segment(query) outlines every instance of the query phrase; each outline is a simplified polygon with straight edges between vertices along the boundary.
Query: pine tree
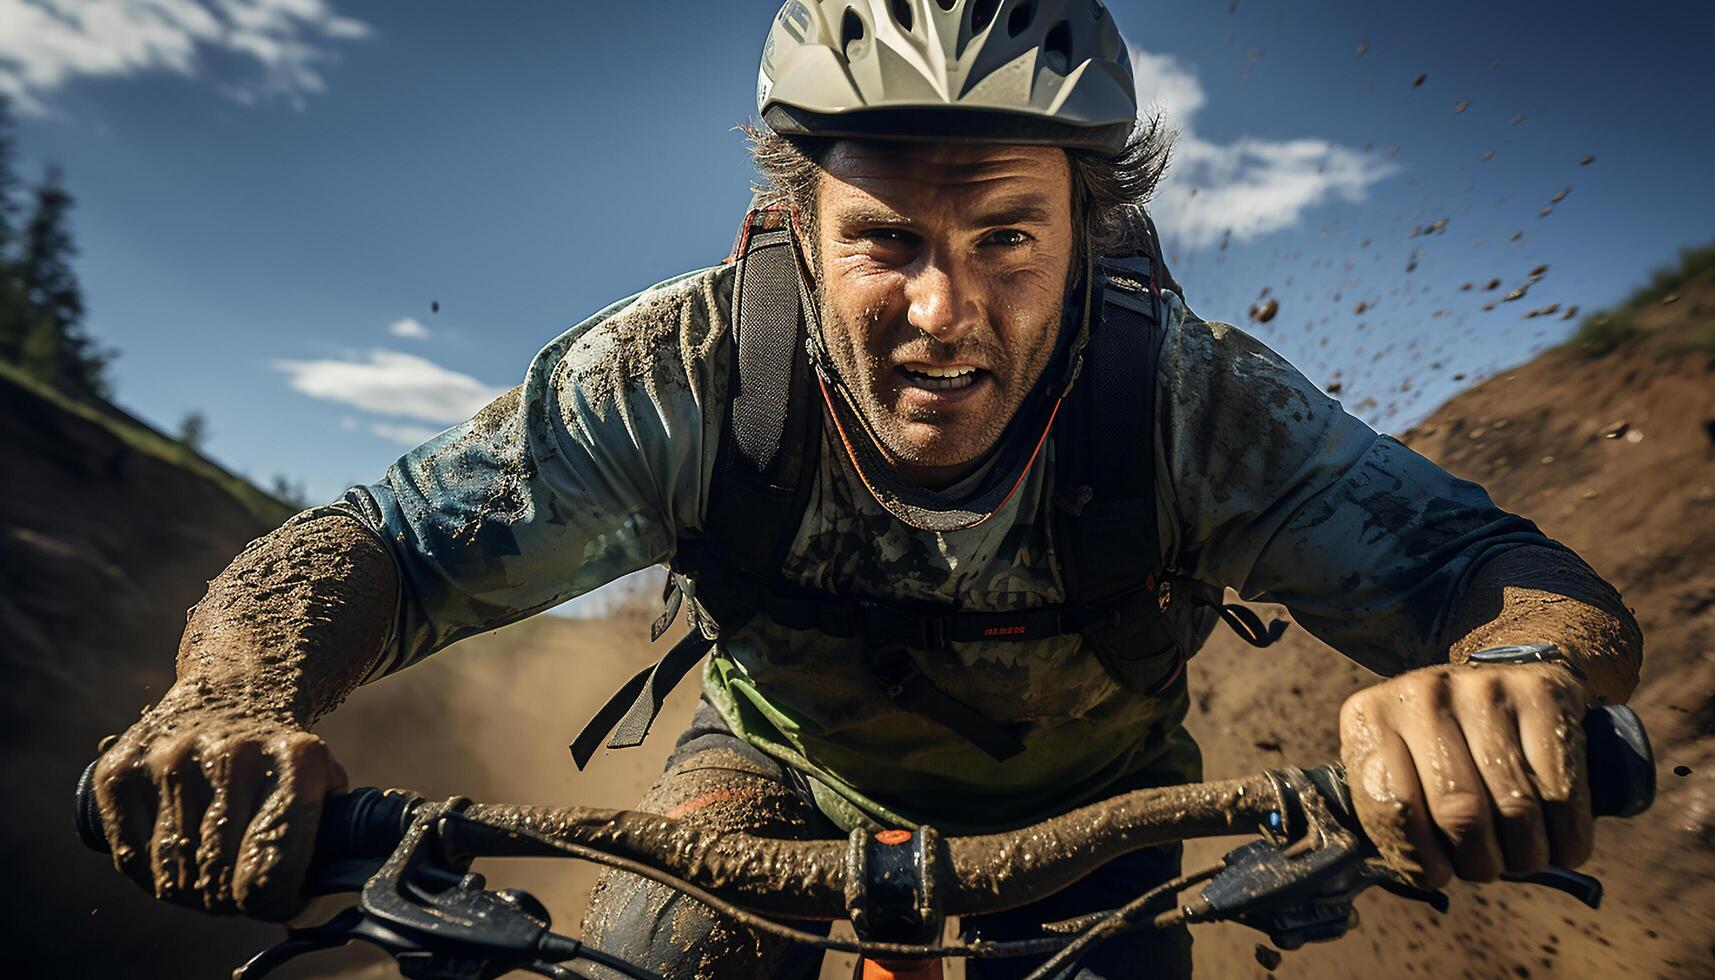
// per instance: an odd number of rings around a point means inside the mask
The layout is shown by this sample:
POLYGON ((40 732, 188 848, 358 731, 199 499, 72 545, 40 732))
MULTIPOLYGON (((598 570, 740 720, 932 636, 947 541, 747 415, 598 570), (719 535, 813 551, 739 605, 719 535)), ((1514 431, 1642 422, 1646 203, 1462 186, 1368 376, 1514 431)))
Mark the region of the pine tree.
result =
POLYGON ((0 95, 0 361, 15 362, 19 360, 25 335, 28 329, 22 287, 19 281, 15 250, 17 237, 15 222, 17 207, 14 195, 18 182, 14 168, 15 142, 9 102, 4 95, 0 95))
POLYGON ((50 165, 42 182, 34 190, 32 210, 23 230, 16 278, 23 291, 24 335, 20 363, 43 380, 78 398, 105 398, 111 390, 104 371, 112 355, 96 346, 80 325, 84 311, 81 289, 70 261, 77 253, 68 222, 74 199, 65 187, 60 169, 50 165))
POLYGON ((208 419, 202 412, 193 410, 185 415, 179 423, 178 440, 197 453, 202 452, 208 435, 208 419))

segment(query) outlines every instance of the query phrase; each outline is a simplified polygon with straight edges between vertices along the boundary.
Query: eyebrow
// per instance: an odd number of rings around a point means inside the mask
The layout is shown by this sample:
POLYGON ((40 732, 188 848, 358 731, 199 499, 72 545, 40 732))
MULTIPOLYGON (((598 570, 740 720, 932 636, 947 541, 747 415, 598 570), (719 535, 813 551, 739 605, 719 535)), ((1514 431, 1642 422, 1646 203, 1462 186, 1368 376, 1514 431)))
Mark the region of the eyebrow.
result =
POLYGON ((909 226, 913 224, 911 220, 888 208, 867 203, 861 203, 839 209, 834 217, 838 223, 846 225, 874 225, 909 226))
POLYGON ((991 227, 1024 224, 1046 224, 1052 220, 1051 210, 1044 204, 1035 200, 1021 200, 1023 201, 1004 202, 994 208, 981 214, 974 223, 980 227, 991 227))
MULTIPOLYGON (((1002 202, 979 214, 971 224, 975 227, 985 228, 1024 224, 1046 224, 1053 220, 1052 210, 1039 200, 1027 199, 1002 202)), ((838 211, 834 217, 839 224, 909 227, 915 224, 911 219, 891 209, 861 202, 838 211)))

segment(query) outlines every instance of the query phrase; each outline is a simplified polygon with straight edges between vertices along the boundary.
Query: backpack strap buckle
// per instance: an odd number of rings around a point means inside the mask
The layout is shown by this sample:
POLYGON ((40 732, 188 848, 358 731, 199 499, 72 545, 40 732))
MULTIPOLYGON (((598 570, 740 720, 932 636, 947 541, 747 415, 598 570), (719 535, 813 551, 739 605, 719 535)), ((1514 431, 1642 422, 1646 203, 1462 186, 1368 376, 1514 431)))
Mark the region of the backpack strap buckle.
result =
POLYGON ((867 643, 873 647, 896 645, 924 651, 942 651, 948 648, 948 629, 945 617, 918 614, 874 602, 860 601, 858 606, 862 613, 863 634, 867 643))

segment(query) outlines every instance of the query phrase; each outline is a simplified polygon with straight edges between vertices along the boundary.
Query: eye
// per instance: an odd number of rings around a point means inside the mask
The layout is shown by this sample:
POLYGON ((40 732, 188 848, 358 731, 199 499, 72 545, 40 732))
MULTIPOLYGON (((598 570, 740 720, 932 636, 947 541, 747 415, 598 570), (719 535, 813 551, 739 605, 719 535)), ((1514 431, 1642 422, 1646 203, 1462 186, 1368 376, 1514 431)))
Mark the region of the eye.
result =
POLYGON ((1029 243, 1033 239, 1028 233, 1015 229, 1004 229, 993 232, 984 239, 985 244, 994 245, 1004 248, 1016 248, 1029 243))
POLYGON ((864 232, 863 237, 871 241, 888 245, 909 246, 915 244, 919 241, 918 236, 908 231, 896 228, 878 228, 864 232))

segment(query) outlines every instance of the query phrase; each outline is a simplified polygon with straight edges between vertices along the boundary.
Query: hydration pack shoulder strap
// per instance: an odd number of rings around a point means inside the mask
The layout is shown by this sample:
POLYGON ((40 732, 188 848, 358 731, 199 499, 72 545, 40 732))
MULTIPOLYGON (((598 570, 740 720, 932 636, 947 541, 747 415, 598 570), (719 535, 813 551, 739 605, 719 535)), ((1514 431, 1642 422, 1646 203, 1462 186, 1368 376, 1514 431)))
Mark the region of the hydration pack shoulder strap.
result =
POLYGON ((725 417, 702 539, 681 539, 674 555, 667 610, 651 629, 655 640, 670 626, 704 552, 721 555, 720 579, 737 576, 744 581, 721 581, 695 598, 709 615, 694 615, 693 629, 662 660, 633 677, 593 717, 570 747, 581 770, 611 730, 610 749, 641 745, 666 696, 712 647, 715 629, 738 630, 755 613, 754 605, 730 600, 777 573, 801 519, 820 444, 821 411, 810 388, 805 347, 802 278, 789 212, 761 208, 749 214, 734 249, 734 277, 725 417))

